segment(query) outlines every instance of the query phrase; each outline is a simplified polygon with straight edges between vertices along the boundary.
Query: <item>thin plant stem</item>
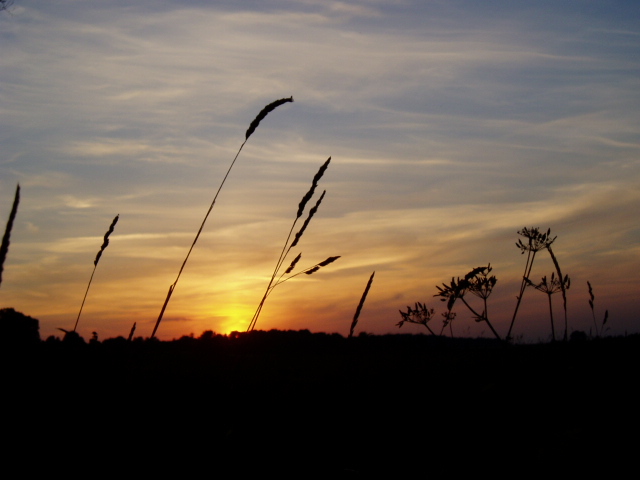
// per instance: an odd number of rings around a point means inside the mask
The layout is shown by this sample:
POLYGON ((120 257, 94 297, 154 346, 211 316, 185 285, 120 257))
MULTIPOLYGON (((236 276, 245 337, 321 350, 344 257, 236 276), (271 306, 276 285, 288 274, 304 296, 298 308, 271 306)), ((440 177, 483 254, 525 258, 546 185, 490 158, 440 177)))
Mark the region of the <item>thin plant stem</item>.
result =
MULTIPOLYGON (((520 304, 527 284, 526 279, 529 278, 536 252, 537 251, 528 250, 527 260, 519 294, 517 298, 517 301, 508 332, 506 336, 507 340, 511 339, 511 334, 520 304)), ((529 242, 531 246, 531 238, 529 242)))
POLYGON ((194 247, 215 204, 216 200, 244 146, 248 140, 260 123, 269 113, 282 104, 289 102, 293 102, 293 97, 277 100, 265 106, 254 119, 251 123, 245 134, 245 139, 238 150, 221 183, 208 209, 191 245, 174 282, 171 284, 150 338, 154 338, 165 311, 172 295, 194 247))
POLYGON ((560 283, 561 290, 563 299, 563 304, 565 325, 563 341, 564 339, 565 343, 568 339, 568 326, 567 309, 566 288, 560 267, 556 257, 553 252, 551 245, 547 245, 547 249, 551 257, 556 269, 560 283))
POLYGON ((79 320, 88 294, 97 266, 95 264, 89 280, 80 308, 79 313, 78 313, 74 327, 72 331, 74 332, 76 331, 79 320))
POLYGON ((113 232, 116 225, 119 219, 119 213, 113 220, 104 236, 103 243, 96 256, 94 260, 94 268, 90 277, 81 305, 74 327, 72 331, 75 332, 88 294, 89 289, 91 285, 97 266, 102 255, 104 251, 109 244, 109 237, 113 232))
POLYGON ((422 324, 424 325, 431 334, 435 336, 436 335, 434 331, 429 327, 427 323, 422 324))
POLYGON ((294 220, 291 227, 271 277, 264 294, 257 308, 247 329, 248 332, 254 329, 263 306, 268 296, 274 287, 281 283, 279 280, 274 286, 273 284, 274 280, 286 257, 291 248, 287 249, 288 244, 298 219, 301 217, 297 216, 294 220))
POLYGON ((274 284, 273 279, 275 276, 271 279, 271 284, 265 292, 256 312, 253 317, 252 322, 247 331, 250 331, 254 329, 258 317, 267 298, 277 286, 302 274, 310 275, 340 258, 340 256, 335 256, 329 257, 323 261, 289 276, 289 277, 282 279, 285 274, 289 273, 300 257, 300 254, 283 275, 282 274, 274 284))
POLYGON ((247 140, 245 139, 236 154, 223 179, 208 209, 191 245, 183 262, 180 268, 176 278, 169 288, 167 295, 151 335, 151 338, 154 338, 165 311, 173 292, 175 289, 192 251, 214 206, 220 192, 229 175, 231 170, 235 163, 247 140))
POLYGON ((592 287, 589 281, 587 281, 589 292, 590 299, 589 302, 590 307, 592 314, 596 336, 597 338, 599 335, 598 328, 595 316, 594 307, 594 303, 593 303, 595 298, 594 296, 592 287))
POLYGON ((282 276, 276 281, 278 273, 291 249, 296 246, 313 217, 317 211, 326 193, 326 189, 321 195, 314 206, 310 209, 302 227, 296 234, 293 241, 289 244, 293 232, 297 222, 301 217, 308 202, 312 197, 319 182, 331 161, 330 156, 319 169, 312 179, 312 184, 310 188, 299 203, 295 218, 290 229, 275 267, 268 284, 248 327, 247 331, 254 330, 263 307, 267 298, 271 292, 278 284, 282 283, 280 280, 282 276))
POLYGON ((552 335, 552 341, 556 341, 555 335, 554 322, 552 307, 551 292, 547 292, 549 306, 550 314, 551 329, 552 335))
POLYGON ((484 299, 484 303, 485 309, 482 314, 478 314, 465 299, 464 296, 459 296, 460 299, 467 307, 476 318, 480 319, 485 322, 486 322, 489 327, 498 340, 501 340, 501 338, 490 322, 488 318, 487 311, 487 306, 486 299, 484 299))

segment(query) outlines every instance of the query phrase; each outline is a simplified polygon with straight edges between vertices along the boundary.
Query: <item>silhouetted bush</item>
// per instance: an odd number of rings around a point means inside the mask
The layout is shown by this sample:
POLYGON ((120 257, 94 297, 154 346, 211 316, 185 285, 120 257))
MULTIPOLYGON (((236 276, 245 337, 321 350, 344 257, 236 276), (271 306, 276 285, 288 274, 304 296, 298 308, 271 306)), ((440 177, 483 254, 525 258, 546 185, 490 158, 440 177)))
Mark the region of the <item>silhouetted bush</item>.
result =
POLYGON ((18 346, 25 345, 33 345, 40 342, 39 327, 39 320, 26 315, 11 308, 4 308, 0 310, 0 342, 5 345, 14 345, 18 346))

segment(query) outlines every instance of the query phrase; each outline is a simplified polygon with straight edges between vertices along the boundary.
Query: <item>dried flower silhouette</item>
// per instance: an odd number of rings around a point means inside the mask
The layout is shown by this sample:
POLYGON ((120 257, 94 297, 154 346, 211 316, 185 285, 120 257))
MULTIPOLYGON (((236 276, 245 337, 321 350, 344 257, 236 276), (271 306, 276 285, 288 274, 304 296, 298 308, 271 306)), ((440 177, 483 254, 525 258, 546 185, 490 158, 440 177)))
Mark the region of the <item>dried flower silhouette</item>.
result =
POLYGON ((5 260, 7 255, 10 243, 10 238, 11 232, 15 218, 17 214, 18 207, 20 199, 20 187, 18 183, 15 193, 14 199, 11 211, 8 219, 0 248, 0 285, 2 282, 2 276, 4 265, 5 260))
POLYGON ((275 287, 303 273, 309 275, 313 274, 321 268, 332 263, 340 257, 338 256, 330 257, 319 263, 298 272, 285 278, 283 276, 291 273, 301 258, 301 253, 297 255, 283 274, 278 277, 278 273, 291 249, 297 245, 312 219, 316 213, 326 193, 324 190, 313 207, 309 211, 305 220, 302 226, 294 235, 293 232, 298 221, 302 216, 306 206, 313 196, 320 180, 327 169, 331 160, 330 156, 321 166, 313 178, 311 187, 299 202, 297 212, 269 282, 261 300, 248 326, 247 331, 254 330, 261 312, 268 297, 272 292, 275 287), (292 235, 294 237, 289 245, 292 235))
POLYGON ((375 273, 375 270, 371 275, 367 283, 355 313, 351 324, 350 331, 348 337, 350 338, 352 337, 365 301, 369 291, 372 284, 375 273))
POLYGON ((402 320, 396 324, 400 328, 406 323, 410 323, 423 325, 432 335, 436 335, 427 323, 432 320, 435 310, 432 308, 428 308, 424 303, 416 302, 413 309, 407 305, 407 312, 399 311, 402 318, 402 320))
POLYGON ((459 299, 469 310, 473 315, 476 322, 485 322, 497 339, 501 338, 491 323, 488 317, 488 312, 487 299, 490 296, 497 281, 495 276, 489 276, 492 268, 489 263, 486 267, 477 267, 471 270, 463 279, 453 277, 449 285, 443 283, 443 287, 436 286, 439 292, 433 296, 443 297, 440 299, 447 302, 447 310, 445 318, 445 326, 450 325, 452 320, 451 315, 454 304, 459 299), (467 292, 483 300, 483 309, 481 314, 464 298, 467 292))
POLYGON ((551 296, 556 293, 561 292, 566 292, 570 286, 570 280, 567 274, 563 279, 555 276, 553 272, 548 282, 547 277, 543 276, 540 283, 536 284, 527 279, 527 285, 533 287, 537 290, 547 295, 548 299, 552 336, 552 341, 556 340, 551 296))
POLYGON ((90 287, 98 264, 101 257, 104 251, 109 244, 109 236, 113 233, 115 226, 119 219, 119 213, 113 220, 108 230, 104 236, 103 243, 95 258, 94 262, 94 267, 85 292, 81 305, 74 327, 72 331, 75 332, 86 300, 88 293, 90 287))
POLYGON ((154 338, 168 304, 193 249, 215 204, 216 200, 244 146, 250 137, 264 118, 277 107, 289 102, 293 102, 293 97, 290 97, 277 100, 265 106, 259 113, 251 123, 245 134, 245 139, 238 150, 222 181, 200 226, 175 279, 174 283, 170 285, 167 295, 151 335, 151 338, 154 338))
POLYGON ((527 284, 527 280, 530 276, 535 257, 537 252, 548 247, 554 242, 557 237, 551 239, 549 228, 546 233, 541 233, 538 228, 525 228, 516 232, 527 240, 524 244, 521 238, 516 242, 516 246, 520 249, 522 254, 527 253, 527 258, 523 276, 519 293, 517 297, 517 301, 508 332, 506 336, 507 341, 512 339, 511 334, 522 298, 527 284))

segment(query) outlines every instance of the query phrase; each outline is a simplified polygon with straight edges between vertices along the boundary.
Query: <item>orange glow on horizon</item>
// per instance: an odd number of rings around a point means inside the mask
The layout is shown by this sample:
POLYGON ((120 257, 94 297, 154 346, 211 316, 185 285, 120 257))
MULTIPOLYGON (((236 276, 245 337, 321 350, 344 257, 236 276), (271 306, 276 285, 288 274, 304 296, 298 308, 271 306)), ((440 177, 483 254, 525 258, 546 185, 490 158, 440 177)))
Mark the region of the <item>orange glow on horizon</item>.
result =
POLYGON ((255 307, 237 303, 231 303, 220 308, 215 311, 215 316, 220 319, 217 323, 215 328, 205 328, 202 330, 213 330, 220 334, 228 334, 234 331, 243 332, 247 330, 251 319, 255 311, 255 307))

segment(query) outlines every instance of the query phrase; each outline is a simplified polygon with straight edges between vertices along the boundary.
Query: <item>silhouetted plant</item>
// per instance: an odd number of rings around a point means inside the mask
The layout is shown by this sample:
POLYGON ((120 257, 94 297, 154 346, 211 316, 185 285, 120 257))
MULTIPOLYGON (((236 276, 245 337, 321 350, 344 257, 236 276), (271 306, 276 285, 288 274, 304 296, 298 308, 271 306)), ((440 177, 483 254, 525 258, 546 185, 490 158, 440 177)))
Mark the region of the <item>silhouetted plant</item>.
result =
POLYGON ((594 323, 596 337, 599 337, 604 331, 604 327, 607 322, 608 318, 608 310, 606 310, 601 326, 599 331, 595 316, 594 305, 595 296, 594 296, 592 287, 589 281, 587 281, 589 293, 589 305, 591 310, 594 323))
POLYGON ((432 320, 435 311, 433 308, 429 308, 424 304, 416 301, 414 309, 407 305, 407 312, 399 311, 402 318, 402 320, 396 324, 400 328, 406 323, 410 323, 423 325, 432 335, 436 335, 434 331, 429 327, 428 322, 432 320))
POLYGON ((508 341, 512 339, 511 334, 522 298, 527 285, 527 281, 530 276, 534 260, 537 252, 550 246, 556 238, 550 239, 550 229, 545 233, 541 233, 538 228, 525 228, 516 232, 527 240, 524 244, 521 238, 516 242, 516 246, 520 249, 522 254, 527 253, 527 258, 523 276, 519 293, 517 297, 517 302, 506 338, 508 341))
POLYGON ((136 329, 137 322, 134 322, 128 336, 127 340, 130 341, 132 340, 136 329))
MULTIPOLYGON (((570 284, 568 275, 563 276, 558 260, 553 251, 552 246, 557 237, 550 237, 550 229, 543 233, 537 228, 524 228, 517 233, 527 240, 520 239, 515 243, 523 255, 527 251, 527 259, 520 289, 508 332, 504 340, 513 341, 511 334, 523 295, 527 286, 532 286, 539 290, 549 294, 562 292, 564 317, 565 321, 564 340, 568 340, 567 299, 566 292, 569 288, 570 284), (531 282, 529 278, 537 252, 544 249, 548 250, 556 270, 552 275, 550 284, 544 276, 542 282, 536 285, 531 282)), ((476 322, 486 322, 488 326, 496 338, 502 339, 489 320, 487 300, 497 281, 495 276, 489 275, 492 269, 490 264, 485 267, 478 267, 472 270, 463 278, 452 278, 449 284, 443 283, 442 287, 436 286, 438 293, 434 295, 447 302, 447 309, 443 314, 443 325, 440 335, 448 326, 453 337, 452 324, 455 317, 453 309, 455 303, 458 299, 468 308, 473 315, 476 322), (482 300, 483 304, 482 311, 473 307, 464 296, 468 292, 482 300)), ((411 323, 422 323, 417 303, 416 310, 407 307, 407 313, 400 311, 404 319, 396 325, 401 326, 411 318, 416 317, 411 323)), ((552 328, 552 337, 555 341, 555 328, 552 308, 550 302, 550 312, 552 328)), ((431 319, 430 314, 427 310, 425 319, 431 319)), ((607 311, 603 325, 608 315, 607 311)))
POLYGON ((225 175, 201 224, 182 264, 174 283, 170 285, 167 295, 151 335, 151 338, 155 337, 158 328, 169 301, 183 271, 190 255, 205 225, 206 221, 229 174, 245 144, 264 118, 277 107, 285 103, 292 102, 294 98, 290 97, 277 100, 265 106, 259 113, 251 123, 245 134, 245 139, 238 150, 225 175))
POLYGON ((435 296, 444 297, 440 299, 447 302, 447 315, 445 318, 445 324, 450 325, 452 319, 448 317, 452 310, 455 302, 460 299, 473 315, 476 322, 486 322, 493 334, 499 339, 501 338, 491 323, 488 317, 488 311, 487 300, 497 282, 496 276, 488 276, 492 269, 489 263, 486 267, 476 267, 466 274, 463 279, 457 278, 457 280, 452 278, 450 285, 443 283, 443 287, 435 286, 440 291, 435 296), (483 300, 483 309, 481 314, 468 303, 465 297, 466 291, 483 300))
MULTIPOLYGON (((563 306, 565 325, 563 339, 565 342, 568 341, 568 326, 567 303, 566 291, 569 287, 569 284, 564 281, 560 281, 560 290, 562 294, 563 302, 563 306)), ((563 279, 562 273, 559 264, 555 255, 551 247, 551 242, 546 247, 556 268, 556 270, 559 279, 563 279)))
POLYGON ((547 295, 548 299, 551 325, 552 339, 554 341, 556 340, 555 335, 554 320, 553 315, 551 295, 559 292, 568 290, 570 286, 570 280, 567 274, 563 279, 555 277, 555 273, 552 273, 549 281, 547 281, 547 277, 543 276, 540 283, 536 284, 527 279, 527 285, 533 287, 537 290, 547 295))
POLYGON ((442 313, 443 319, 443 325, 440 334, 441 336, 446 327, 449 327, 451 335, 453 338, 452 323, 456 315, 452 311, 454 305, 457 299, 463 294, 466 287, 466 281, 461 281, 459 276, 457 280, 453 277, 449 285, 443 283, 443 287, 436 286, 439 292, 433 296, 442 296, 441 301, 447 301, 447 310, 442 313))
POLYGON ((119 215, 115 216, 108 230, 104 236, 103 243, 95 258, 94 262, 94 268, 90 277, 87 288, 84 295, 81 305, 74 327, 72 331, 75 332, 83 309, 84 304, 96 270, 98 264, 103 252, 109 244, 109 237, 114 230, 114 228, 119 219, 119 215))
POLYGON ((299 254, 281 276, 271 285, 270 290, 268 294, 277 286, 293 278, 302 274, 311 275, 319 270, 319 269, 328 265, 340 258, 340 256, 333 256, 329 257, 323 261, 309 267, 307 267, 295 273, 285 277, 285 275, 289 274, 294 268, 300 259, 302 254, 299 254))
POLYGON ((248 326, 247 331, 251 331, 255 329, 256 324, 266 300, 275 287, 303 273, 309 275, 313 274, 321 268, 337 260, 339 256, 330 257, 323 261, 289 276, 283 279, 283 277, 291 273, 301 258, 301 253, 297 255, 282 275, 276 280, 278 273, 291 249, 297 245, 319 207, 326 193, 324 190, 314 206, 310 209, 302 226, 294 236, 293 240, 289 243, 298 220, 302 217, 305 207, 314 194, 319 181, 328 167, 332 157, 329 157, 323 164, 313 178, 311 187, 299 203, 295 218, 293 222, 269 282, 261 300, 248 326))
POLYGON ((452 338, 454 337, 452 328, 453 324, 453 320, 455 320, 457 314, 456 313, 449 310, 446 311, 441 313, 441 315, 443 318, 442 327, 440 333, 441 336, 447 327, 449 327, 451 339, 452 338))
POLYGON ((10 236, 14 221, 17 214, 17 211, 20 199, 20 187, 18 183, 15 193, 14 199, 11 211, 8 219, 0 248, 0 285, 2 282, 2 277, 4 261, 5 261, 10 243, 10 236))
POLYGON ((358 319, 371 286, 375 274, 375 270, 371 275, 369 279, 356 310, 354 317, 351 324, 350 331, 348 336, 350 339, 353 335, 358 319))

